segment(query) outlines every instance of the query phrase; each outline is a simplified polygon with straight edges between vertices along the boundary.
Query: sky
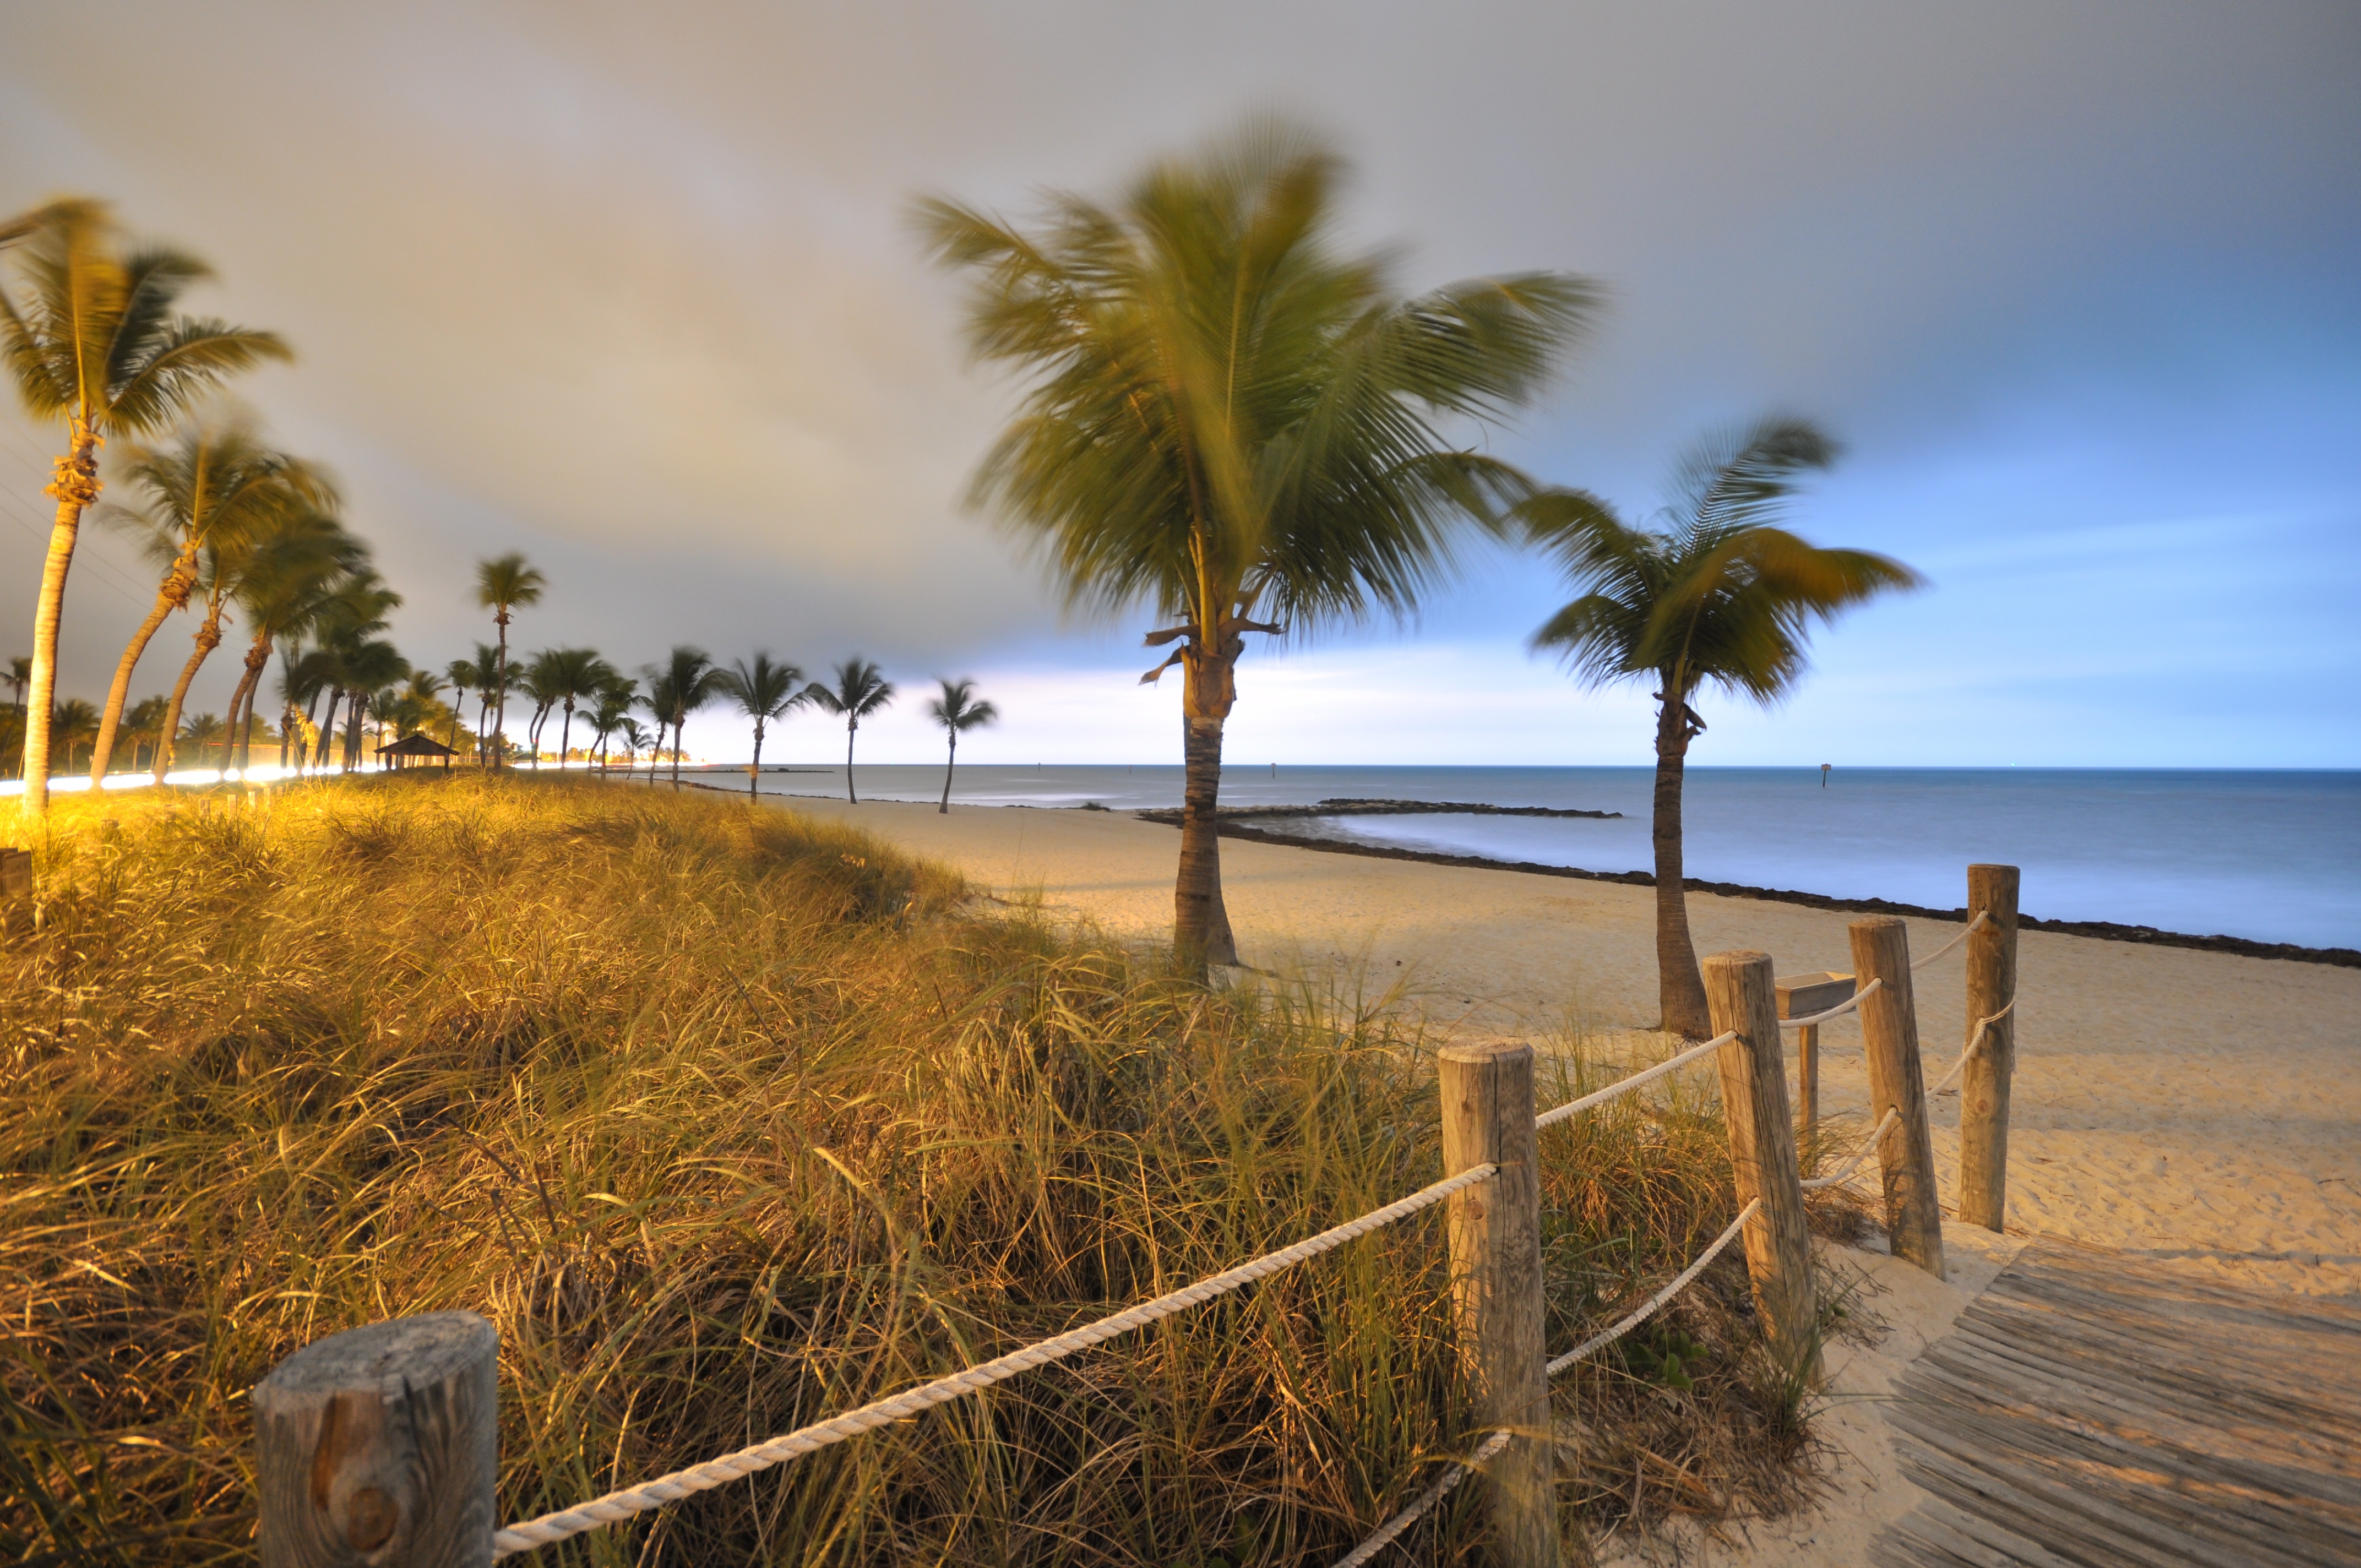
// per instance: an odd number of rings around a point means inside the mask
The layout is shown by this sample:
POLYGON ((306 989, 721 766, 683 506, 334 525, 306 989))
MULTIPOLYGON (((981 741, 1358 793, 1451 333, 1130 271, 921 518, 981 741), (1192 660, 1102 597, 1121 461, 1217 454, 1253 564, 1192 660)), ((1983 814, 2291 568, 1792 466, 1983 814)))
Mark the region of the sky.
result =
MULTIPOLYGON (((905 696, 861 732, 864 761, 939 757, 921 699, 937 675, 973 676, 1005 718, 961 745, 972 762, 1177 762, 1179 681, 1143 688, 1145 611, 1078 621, 1005 532, 964 503, 968 478, 1017 394, 961 347, 959 280, 928 268, 908 221, 916 197, 945 193, 1022 218, 1050 187, 1113 198, 1143 165, 1268 113, 1315 128, 1351 160, 1347 239, 1395 250, 1405 291, 1491 271, 1565 269, 1600 280, 1610 308, 1536 406, 1480 439, 1543 481, 1585 486, 1644 519, 1675 455, 1702 433, 1779 411, 1818 420, 1846 448, 1791 514, 1807 538, 1890 553, 1929 580, 1817 634, 1812 673, 1773 710, 1713 696, 1692 764, 2361 767, 2361 6, 2335 4, 1641 4, 745 5, 54 5, 0 0, 0 212, 70 191, 111 198, 129 228, 202 254, 220 274, 189 306, 286 334, 299 356, 236 387, 282 446, 328 465, 403 604, 393 636, 411 660, 438 668, 491 633, 470 592, 478 558, 522 550, 551 583, 513 630, 519 648, 589 644, 629 671, 689 641, 730 660, 762 647, 814 671, 855 652, 882 663, 905 696)), ((1647 689, 1581 690, 1525 640, 1566 594, 1535 561, 1486 545, 1411 624, 1332 628, 1245 661, 1227 748, 1236 762, 1639 763, 1650 759, 1647 689)), ((157 576, 123 534, 88 526, 69 593, 60 694, 98 697, 157 576)), ((0 411, 0 621, 27 651, 59 429, 0 411)), ((843 731, 814 715, 774 730, 766 762, 839 756, 843 731)), ((692 751, 742 760, 746 725, 719 710, 691 722, 692 751)), ((192 709, 221 711, 236 675, 236 631, 193 688, 192 709)), ((193 628, 159 634, 132 694, 167 689, 193 628)))

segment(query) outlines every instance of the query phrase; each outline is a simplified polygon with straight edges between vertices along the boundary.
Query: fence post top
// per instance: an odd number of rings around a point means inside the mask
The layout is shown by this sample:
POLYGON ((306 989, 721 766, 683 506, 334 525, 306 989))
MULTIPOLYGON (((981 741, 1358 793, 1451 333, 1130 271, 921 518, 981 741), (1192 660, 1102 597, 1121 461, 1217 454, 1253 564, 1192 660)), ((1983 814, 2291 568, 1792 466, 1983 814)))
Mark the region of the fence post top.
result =
POLYGON ((1849 922, 1849 930, 1876 930, 1891 928, 1902 928, 1906 930, 1906 922, 1900 916, 1890 915, 1864 915, 1849 922))
POLYGON ((1996 862, 1971 862, 1967 868, 1970 873, 1981 872, 2003 872, 2014 873, 2020 870, 2016 865, 1996 862))
POLYGON ((1456 1044, 1443 1047, 1438 1052, 1438 1059, 1463 1065, 1471 1065, 1503 1059, 1514 1059, 1520 1053, 1528 1058, 1533 1055, 1533 1047, 1527 1041, 1496 1041, 1456 1044))
POLYGON ((1710 969, 1744 969, 1758 966, 1770 967, 1773 962, 1772 954, 1757 949, 1732 949, 1708 955, 1703 960, 1703 967, 1710 969))
POLYGON ((267 1406, 276 1394, 295 1397, 354 1387, 374 1382, 423 1385, 460 1371, 489 1351, 497 1353, 497 1332, 492 1324, 473 1311, 451 1310, 412 1316, 346 1330, 310 1344, 280 1363, 253 1389, 257 1407, 267 1406))

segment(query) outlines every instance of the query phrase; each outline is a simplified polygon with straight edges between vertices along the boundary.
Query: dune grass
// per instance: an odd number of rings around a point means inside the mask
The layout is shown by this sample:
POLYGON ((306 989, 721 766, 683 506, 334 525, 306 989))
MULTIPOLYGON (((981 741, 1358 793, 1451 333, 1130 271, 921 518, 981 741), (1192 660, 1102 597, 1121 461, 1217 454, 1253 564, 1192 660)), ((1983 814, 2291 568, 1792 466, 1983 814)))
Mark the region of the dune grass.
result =
MULTIPOLYGON (((364 1321, 452 1307, 485 1313, 501 1335, 501 1518, 538 1513, 743 1445, 1171 1288, 1410 1191, 1441 1174, 1430 1037, 1334 995, 1280 987, 1207 994, 1137 955, 969 907, 954 877, 849 830, 767 807, 577 781, 412 776, 178 799, 63 801, 38 861, 38 929, 20 916, 0 953, 0 1561, 24 1564, 214 1563, 252 1558, 249 1387, 304 1343, 364 1321)), ((1308 1565, 1330 1561, 1472 1443, 1453 1381, 1439 1211, 1083 1357, 526 1561, 579 1563, 1308 1565)), ((1624 1352, 1560 1380, 1569 1540, 1642 1514, 1779 1511, 1806 1486, 1800 1403, 1759 1352, 1736 1250, 1624 1352)), ((1734 1212, 1718 1111, 1702 1086, 1544 1134, 1553 1345, 1569 1343, 1676 1270, 1734 1212)), ((1399 1561, 1464 1561, 1481 1530, 1467 1487, 1399 1561)), ((1552 1068, 1551 1097, 1624 1070, 1570 1055, 1552 1068)))

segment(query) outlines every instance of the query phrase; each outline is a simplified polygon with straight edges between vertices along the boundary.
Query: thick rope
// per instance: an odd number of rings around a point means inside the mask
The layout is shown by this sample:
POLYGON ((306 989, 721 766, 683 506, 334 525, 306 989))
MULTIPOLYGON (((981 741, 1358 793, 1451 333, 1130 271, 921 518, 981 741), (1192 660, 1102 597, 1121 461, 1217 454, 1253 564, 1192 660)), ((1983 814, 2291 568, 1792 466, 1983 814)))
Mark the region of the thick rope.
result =
POLYGON ((1497 1175, 1499 1167, 1488 1163, 1471 1168, 1389 1204, 1289 1246, 1159 1298, 961 1372, 711 1461, 568 1509, 511 1525, 493 1535, 495 1559, 555 1543, 738 1479, 864 1432, 897 1421, 1201 1304, 1397 1222, 1497 1175))
POLYGON ((1536 1128, 1543 1128, 1567 1119, 1593 1106, 1633 1091, 1736 1038, 1736 1032, 1731 1030, 1681 1053, 1654 1067, 1536 1116, 1536 1128))
POLYGON ((1914 971, 1926 967, 1943 956, 1966 939, 1969 936, 1989 923, 1989 911, 1979 910, 1966 927, 1940 948, 1910 965, 1914 971))
POLYGON ((1448 1472, 1409 1506, 1392 1517, 1345 1557, 1339 1560, 1333 1568, 1362 1568, 1408 1529, 1433 1508, 1477 1467, 1488 1461, 1507 1445, 1512 1434, 1505 1431, 1493 1432, 1466 1460, 1455 1462, 1448 1472))
MULTIPOLYGON (((2014 1010, 2015 999, 1994 1014, 1979 1020, 1969 1043, 1941 1080, 1925 1092, 1931 1097, 1952 1086, 1959 1079, 1969 1060, 1981 1049, 1990 1025, 2007 1016, 2014 1010)), ((1844 1168, 1832 1175, 1802 1181, 1800 1185, 1806 1190, 1816 1190, 1836 1185, 1850 1176, 1898 1120, 1898 1107, 1892 1107, 1844 1168)))
POLYGON ((1873 978, 1867 986, 1861 988, 1849 999, 1823 1012, 1799 1018, 1781 1020, 1782 1028, 1792 1028, 1817 1025, 1855 1009, 1863 1000, 1882 988, 1883 982, 1882 978, 1873 978))
POLYGON ((1761 1198, 1751 1201, 1736 1218, 1692 1264, 1647 1302, 1609 1329, 1546 1364, 1546 1376, 1554 1376, 1623 1336, 1653 1316, 1690 1283, 1722 1252, 1763 1206, 1761 1198))
MULTIPOLYGON (((1732 1223, 1685 1270, 1642 1307, 1611 1327, 1547 1364, 1546 1376, 1553 1376, 1617 1340, 1650 1318, 1697 1278, 1739 1234, 1763 1205, 1759 1198, 1749 1202, 1732 1223)), ((1449 1471, 1410 1505, 1391 1517, 1333 1568, 1362 1568, 1440 1502, 1473 1471, 1504 1448, 1513 1434, 1497 1431, 1466 1460, 1456 1462, 1449 1471)))

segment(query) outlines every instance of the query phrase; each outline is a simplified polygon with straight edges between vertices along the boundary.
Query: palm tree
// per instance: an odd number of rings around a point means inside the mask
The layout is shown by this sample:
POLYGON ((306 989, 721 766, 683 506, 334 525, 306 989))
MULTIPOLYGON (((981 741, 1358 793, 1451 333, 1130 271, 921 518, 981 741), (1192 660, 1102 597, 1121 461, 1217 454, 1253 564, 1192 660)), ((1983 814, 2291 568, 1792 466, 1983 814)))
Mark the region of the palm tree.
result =
POLYGON ((277 335, 175 313, 175 302, 189 287, 211 275, 204 264, 181 252, 154 246, 126 251, 105 203, 80 198, 57 201, 0 225, 22 239, 10 252, 28 291, 22 305, 0 286, 0 345, 27 411, 37 419, 62 418, 68 425, 67 445, 46 491, 58 501, 36 611, 26 752, 25 813, 35 818, 46 815, 56 655, 65 586, 83 511, 98 496, 97 452, 107 434, 159 431, 224 379, 265 359, 291 357, 277 335))
POLYGON ((380 640, 365 640, 339 649, 340 670, 349 695, 343 765, 347 773, 361 764, 366 722, 373 718, 384 719, 397 687, 411 677, 412 668, 391 643, 380 640))
POLYGON ((81 747, 93 741, 98 731, 98 713, 86 700, 76 698, 57 705, 52 715, 51 732, 66 758, 66 767, 70 770, 73 765, 73 755, 81 747))
POLYGON ((1517 471, 1447 440, 1444 426, 1499 417, 1538 393, 1556 356, 1594 311, 1594 287, 1561 273, 1463 280, 1406 301, 1389 291, 1386 256, 1341 256, 1332 236, 1340 160, 1304 135, 1261 125, 1193 159, 1158 162, 1112 207, 1061 194, 1042 231, 1028 235, 972 208, 935 200, 920 214, 937 259, 974 274, 967 335, 976 354, 1032 374, 1019 414, 983 462, 973 488, 1049 565, 1072 604, 1113 614, 1144 603, 1169 621, 1146 641, 1180 647, 1143 682, 1182 665, 1186 793, 1175 905, 1174 947, 1186 970, 1236 959, 1221 893, 1215 817, 1224 724, 1235 700, 1235 668, 1249 631, 1285 636, 1382 611, 1400 619, 1452 563, 1455 530, 1469 521, 1488 524, 1532 487, 1517 471))
POLYGON ((628 723, 631 711, 637 700, 637 683, 610 670, 608 679, 598 691, 596 705, 590 709, 588 721, 597 738, 599 764, 602 775, 608 769, 609 739, 628 723))
POLYGON ((1530 537, 1562 565, 1577 595, 1534 633, 1532 646, 1555 650, 1579 680, 1593 686, 1627 679, 1653 680, 1658 704, 1653 831, 1662 1029, 1700 1039, 1710 1033, 1706 995, 1686 919, 1683 871, 1682 792, 1687 748, 1707 725, 1689 701, 1705 682, 1768 706, 1790 690, 1804 671, 1809 625, 1883 591, 1916 587, 1920 580, 1905 565, 1869 552, 1817 548, 1774 524, 1804 471, 1827 468, 1836 455, 1835 444, 1811 422, 1771 418, 1741 432, 1700 442, 1676 467, 1665 532, 1634 530, 1595 496, 1558 489, 1534 497, 1520 509, 1530 537))
POLYGON ((106 697, 93 756, 93 788, 110 765, 116 732, 131 680, 143 652, 170 613, 186 609, 199 578, 201 552, 217 530, 250 530, 296 508, 332 509, 338 503, 335 488, 325 474, 262 444, 247 415, 234 410, 190 422, 168 447, 132 446, 126 453, 120 479, 144 493, 138 508, 110 506, 101 511, 102 521, 134 531, 165 567, 154 604, 124 649, 106 697))
POLYGON ((222 719, 212 713, 201 713, 189 718, 178 730, 178 740, 192 747, 199 769, 204 767, 205 751, 221 744, 226 733, 222 719))
POLYGON ((478 672, 479 711, 476 728, 477 741, 480 753, 488 747, 489 724, 496 685, 509 685, 509 677, 504 677, 500 670, 500 652, 494 645, 478 644, 473 661, 478 672))
POLYGON ((631 771, 638 751, 655 744, 655 738, 642 728, 636 719, 627 714, 620 717, 613 732, 621 737, 624 745, 627 777, 631 771))
POLYGON ((837 685, 833 688, 816 683, 807 687, 803 697, 829 713, 845 718, 848 730, 847 785, 849 802, 857 804, 852 771, 854 737, 862 718, 884 707, 895 695, 895 687, 883 677, 878 666, 856 656, 834 666, 837 685))
POLYGON ((254 724, 253 702, 273 647, 281 638, 295 635, 330 611, 339 589, 369 570, 367 547, 331 516, 307 511, 287 517, 252 544, 236 593, 255 632, 231 701, 229 725, 238 751, 234 764, 242 773, 248 764, 254 724))
POLYGON ((131 771, 136 773, 141 768, 141 750, 156 743, 167 706, 167 698, 158 694, 133 705, 125 712, 118 729, 118 737, 131 743, 133 750, 131 771))
MULTIPOLYGON (((492 684, 498 710, 491 729, 495 752, 501 748, 504 726, 505 698, 509 686, 507 636, 512 609, 538 603, 546 582, 541 572, 529 566, 520 553, 478 562, 477 596, 479 606, 494 609, 498 638, 492 684)), ((488 765, 499 766, 500 757, 488 753, 488 765)))
POLYGON ((683 727, 687 715, 704 707, 720 693, 721 672, 714 668, 709 654, 690 645, 675 645, 664 666, 647 666, 643 672, 651 683, 650 705, 661 726, 668 723, 673 731, 672 784, 678 790, 683 727))
POLYGON ((808 699, 808 692, 796 690, 805 672, 790 662, 774 662, 766 652, 757 652, 751 663, 741 660, 718 678, 720 688, 753 720, 753 751, 750 769, 750 796, 757 795, 761 755, 767 722, 776 719, 808 699))
POLYGON ((947 814, 959 735, 964 731, 995 722, 999 716, 993 703, 975 699, 973 680, 967 679, 955 681, 939 677, 940 695, 929 702, 929 714, 947 732, 950 746, 943 793, 938 811, 947 814))
POLYGON ((16 656, 11 660, 5 675, 0 678, 12 688, 13 705, 21 710, 25 705, 27 689, 30 682, 32 660, 29 656, 16 656))
POLYGON ((445 667, 445 675, 453 687, 454 694, 451 705, 451 722, 445 742, 456 749, 456 729, 461 718, 466 695, 469 690, 478 689, 486 679, 481 667, 475 660, 464 658, 451 661, 445 667))
POLYGON ((570 749, 570 726, 577 702, 597 697, 619 674, 591 649, 559 649, 544 654, 547 674, 556 698, 564 707, 558 762, 562 770, 570 749))

